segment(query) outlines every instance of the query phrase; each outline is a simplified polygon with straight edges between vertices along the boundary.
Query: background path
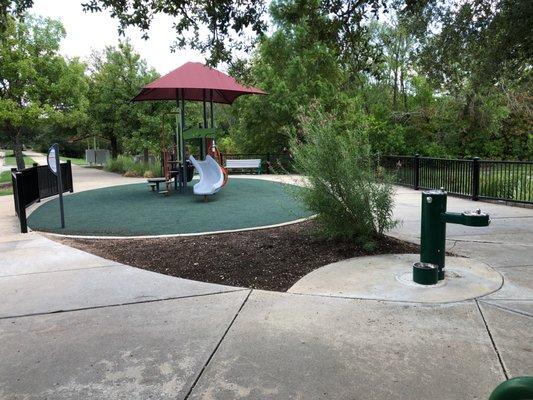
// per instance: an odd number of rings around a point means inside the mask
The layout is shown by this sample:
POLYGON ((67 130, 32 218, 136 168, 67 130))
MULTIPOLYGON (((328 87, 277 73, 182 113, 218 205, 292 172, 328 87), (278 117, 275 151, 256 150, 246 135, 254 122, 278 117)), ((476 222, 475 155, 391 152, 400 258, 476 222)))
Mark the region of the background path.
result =
MULTIPOLYGON (((449 198, 449 210, 458 211, 480 207, 494 219, 490 227, 477 229, 448 225, 448 247, 460 255, 467 255, 489 263, 505 276, 503 289, 484 298, 450 304, 423 304, 350 299, 260 291, 195 282, 162 275, 126 266, 59 244, 35 233, 19 234, 11 196, 0 197, 0 356, 0 399, 90 398, 95 399, 268 399, 485 399, 495 386, 507 377, 533 374, 533 240, 533 210, 449 198)), ((398 188, 395 215, 405 221, 392 234, 416 242, 418 238, 420 192, 398 188)), ((75 191, 142 181, 73 165, 75 191)), ((260 179, 290 180, 286 177, 264 176, 260 179)))

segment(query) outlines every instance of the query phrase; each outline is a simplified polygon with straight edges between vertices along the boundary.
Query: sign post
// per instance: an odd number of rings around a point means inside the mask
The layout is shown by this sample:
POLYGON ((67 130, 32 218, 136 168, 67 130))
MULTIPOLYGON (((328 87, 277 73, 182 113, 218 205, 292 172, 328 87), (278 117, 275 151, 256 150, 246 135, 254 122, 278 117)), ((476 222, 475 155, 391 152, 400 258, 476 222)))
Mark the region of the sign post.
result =
POLYGON ((65 227, 64 213, 63 198, 63 186, 59 154, 59 148, 58 144, 53 144, 50 148, 48 152, 47 159, 48 166, 51 171, 57 178, 57 182, 59 198, 60 207, 61 223, 61 228, 64 229, 65 227))

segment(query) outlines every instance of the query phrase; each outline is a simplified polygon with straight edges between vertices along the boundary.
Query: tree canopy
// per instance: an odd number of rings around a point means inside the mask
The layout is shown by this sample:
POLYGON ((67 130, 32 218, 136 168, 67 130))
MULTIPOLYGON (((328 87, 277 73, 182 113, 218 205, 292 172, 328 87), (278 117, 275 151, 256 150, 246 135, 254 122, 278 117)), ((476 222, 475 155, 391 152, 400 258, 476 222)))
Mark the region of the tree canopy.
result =
POLYGON ((404 154, 417 152, 433 156, 512 158, 531 158, 533 149, 531 131, 532 114, 531 101, 531 24, 533 20, 531 1, 495 1, 476 0, 443 4, 437 2, 417 3, 418 7, 407 8, 400 2, 389 4, 390 16, 379 20, 363 19, 358 29, 347 31, 324 1, 279 0, 271 5, 271 13, 276 29, 271 35, 262 38, 250 61, 238 64, 233 74, 265 89, 270 95, 263 99, 251 98, 241 100, 233 112, 237 123, 231 131, 235 149, 245 152, 280 152, 287 144, 288 133, 298 129, 297 116, 315 98, 328 110, 336 108, 340 117, 345 106, 356 104, 371 133, 369 138, 375 152, 404 154))
MULTIPOLYGON (((374 153, 420 154, 434 156, 529 159, 533 156, 532 103, 533 2, 526 0, 474 0, 441 2, 431 0, 274 0, 268 8, 263 0, 232 2, 169 1, 125 2, 118 0, 87 0, 83 5, 88 12, 110 11, 118 20, 123 33, 128 26, 136 26, 147 32, 156 14, 163 13, 174 17, 178 47, 185 46, 200 49, 213 65, 225 61, 230 73, 243 83, 258 86, 268 92, 269 96, 243 96, 231 107, 218 107, 215 118, 227 136, 217 142, 229 151, 260 153, 283 152, 302 128, 299 116, 317 102, 326 115, 335 115, 341 124, 354 122, 363 128, 374 153), (248 56, 237 58, 235 49, 248 50, 248 56)), ((7 135, 22 166, 21 143, 42 138, 46 142, 61 140, 65 143, 93 136, 108 144, 115 156, 120 153, 158 153, 161 143, 160 130, 162 120, 170 132, 171 119, 161 117, 175 106, 170 102, 132 104, 130 100, 143 85, 157 77, 125 39, 120 45, 96 52, 87 65, 59 55, 59 43, 66 33, 58 21, 25 16, 24 11, 33 3, 28 0, 0 1, 1 34, 0 47, 0 134, 7 135)), ((201 120, 201 106, 189 104, 187 120, 193 125, 201 120)))
POLYGON ((108 47, 101 53, 94 53, 90 65, 91 72, 88 93, 90 118, 88 122, 87 134, 100 137, 109 142, 113 157, 116 157, 121 149, 134 142, 138 150, 149 148, 152 141, 158 140, 160 111, 162 108, 157 103, 132 104, 131 100, 139 91, 141 87, 158 77, 157 71, 147 69, 146 64, 134 50, 129 42, 120 43, 118 48, 108 47))
POLYGON ((24 140, 32 130, 45 123, 53 123, 64 126, 75 126, 83 117, 86 104, 84 95, 87 86, 84 74, 85 66, 76 59, 67 60, 59 54, 59 44, 65 33, 63 26, 59 22, 49 19, 28 17, 19 21, 8 16, 6 29, 0 42, 0 125, 12 144, 19 169, 24 168, 24 161, 22 155, 22 145, 24 140))

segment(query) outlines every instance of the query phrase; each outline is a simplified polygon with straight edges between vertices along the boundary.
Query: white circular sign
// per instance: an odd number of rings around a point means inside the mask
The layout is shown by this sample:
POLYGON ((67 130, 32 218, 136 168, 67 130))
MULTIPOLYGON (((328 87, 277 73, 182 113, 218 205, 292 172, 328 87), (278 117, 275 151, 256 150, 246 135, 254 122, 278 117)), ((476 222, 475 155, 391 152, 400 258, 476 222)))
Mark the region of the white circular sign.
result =
POLYGON ((57 175, 57 165, 56 156, 57 158, 56 150, 55 146, 51 146, 49 150, 47 158, 48 165, 50 169, 53 173, 57 175))

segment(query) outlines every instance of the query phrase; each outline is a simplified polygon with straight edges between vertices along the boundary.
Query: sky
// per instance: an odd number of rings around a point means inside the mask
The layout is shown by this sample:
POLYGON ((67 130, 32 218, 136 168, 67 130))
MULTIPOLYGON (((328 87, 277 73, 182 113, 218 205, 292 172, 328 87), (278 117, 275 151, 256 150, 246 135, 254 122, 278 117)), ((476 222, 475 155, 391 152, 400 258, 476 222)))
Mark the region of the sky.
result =
MULTIPOLYGON (((30 12, 33 14, 61 20, 66 30, 66 37, 61 44, 61 53, 66 56, 71 57, 79 56, 83 61, 88 58, 93 50, 102 51, 106 45, 118 45, 119 37, 117 29, 119 23, 110 16, 107 11, 96 13, 84 13, 81 6, 82 0, 35 0, 34 5, 30 12)), ((161 74, 165 74, 188 61, 205 61, 205 57, 195 50, 182 50, 172 53, 170 48, 175 38, 175 34, 172 28, 172 19, 165 15, 159 15, 154 18, 149 32, 150 38, 147 40, 143 40, 140 29, 128 28, 126 34, 137 52, 147 61, 149 67, 153 67, 161 74)))

